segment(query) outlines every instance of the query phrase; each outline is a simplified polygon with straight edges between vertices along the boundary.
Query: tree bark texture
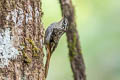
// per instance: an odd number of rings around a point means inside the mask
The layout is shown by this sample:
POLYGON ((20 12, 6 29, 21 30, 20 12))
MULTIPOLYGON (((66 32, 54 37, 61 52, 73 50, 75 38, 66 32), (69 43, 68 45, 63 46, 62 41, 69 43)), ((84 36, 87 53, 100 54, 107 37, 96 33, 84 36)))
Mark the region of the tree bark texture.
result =
POLYGON ((43 26, 41 20, 42 15, 41 6, 41 0, 0 0, 0 80, 44 80, 45 78, 44 72, 43 57, 44 57, 43 52, 43 41, 44 31, 43 26))
POLYGON ((74 80, 86 80, 85 67, 84 61, 83 58, 81 51, 80 45, 78 32, 76 28, 75 13, 74 8, 72 4, 72 1, 70 0, 59 0, 62 12, 62 15, 68 19, 69 24, 69 28, 66 34, 67 34, 67 43, 68 41, 69 54, 71 66, 74 76, 74 80))

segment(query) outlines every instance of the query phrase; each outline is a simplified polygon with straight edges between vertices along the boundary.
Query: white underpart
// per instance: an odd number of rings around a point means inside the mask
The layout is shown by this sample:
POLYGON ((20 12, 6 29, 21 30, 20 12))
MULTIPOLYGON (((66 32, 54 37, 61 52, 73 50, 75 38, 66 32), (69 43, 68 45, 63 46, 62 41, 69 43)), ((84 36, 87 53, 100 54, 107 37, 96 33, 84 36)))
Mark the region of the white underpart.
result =
POLYGON ((16 59, 17 57, 18 54, 19 56, 19 52, 13 45, 13 41, 12 43, 13 39, 14 38, 10 35, 11 31, 10 33, 10 28, 6 28, 6 29, 1 31, 0 34, 0 68, 3 68, 4 66, 8 66, 9 60, 10 59, 16 59))

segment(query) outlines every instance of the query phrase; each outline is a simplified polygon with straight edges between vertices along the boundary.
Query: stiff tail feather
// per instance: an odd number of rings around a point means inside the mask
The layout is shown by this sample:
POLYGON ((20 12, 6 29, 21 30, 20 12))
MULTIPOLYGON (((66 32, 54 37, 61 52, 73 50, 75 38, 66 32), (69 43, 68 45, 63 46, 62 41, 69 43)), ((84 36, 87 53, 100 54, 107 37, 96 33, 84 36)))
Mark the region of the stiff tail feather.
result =
POLYGON ((50 62, 51 55, 50 46, 46 46, 47 52, 47 58, 45 66, 45 79, 47 77, 48 73, 49 66, 50 62))

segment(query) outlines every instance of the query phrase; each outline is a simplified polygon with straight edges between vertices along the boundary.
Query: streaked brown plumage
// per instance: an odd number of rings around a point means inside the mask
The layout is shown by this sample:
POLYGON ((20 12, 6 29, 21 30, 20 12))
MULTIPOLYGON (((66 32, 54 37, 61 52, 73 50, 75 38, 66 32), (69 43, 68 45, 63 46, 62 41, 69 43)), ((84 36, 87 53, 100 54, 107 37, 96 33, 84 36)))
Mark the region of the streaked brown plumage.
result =
POLYGON ((47 58, 45 66, 45 77, 47 77, 49 66, 51 56, 53 52, 56 48, 58 44, 60 37, 67 31, 68 27, 68 22, 67 18, 64 18, 58 22, 52 23, 47 29, 45 33, 44 43, 47 51, 47 58))

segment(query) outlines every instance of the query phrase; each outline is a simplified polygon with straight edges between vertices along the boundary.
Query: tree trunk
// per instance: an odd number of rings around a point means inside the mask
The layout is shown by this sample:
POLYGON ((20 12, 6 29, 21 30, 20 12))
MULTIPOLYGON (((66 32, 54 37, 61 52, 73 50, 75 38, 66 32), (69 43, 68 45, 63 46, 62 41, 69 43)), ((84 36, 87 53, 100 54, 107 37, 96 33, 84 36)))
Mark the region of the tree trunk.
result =
POLYGON ((72 4, 72 1, 70 0, 59 0, 60 2, 62 13, 63 16, 67 17, 69 24, 69 28, 67 32, 67 39, 69 51, 70 61, 72 69, 74 76, 74 80, 86 80, 85 67, 84 61, 83 58, 81 51, 80 45, 78 32, 76 28, 76 23, 75 18, 74 14, 75 16, 74 8, 72 4))
POLYGON ((44 80, 45 78, 44 72, 43 57, 44 57, 43 52, 43 38, 44 34, 43 33, 44 31, 43 26, 41 20, 42 15, 41 6, 41 0, 0 0, 0 80, 44 80))

